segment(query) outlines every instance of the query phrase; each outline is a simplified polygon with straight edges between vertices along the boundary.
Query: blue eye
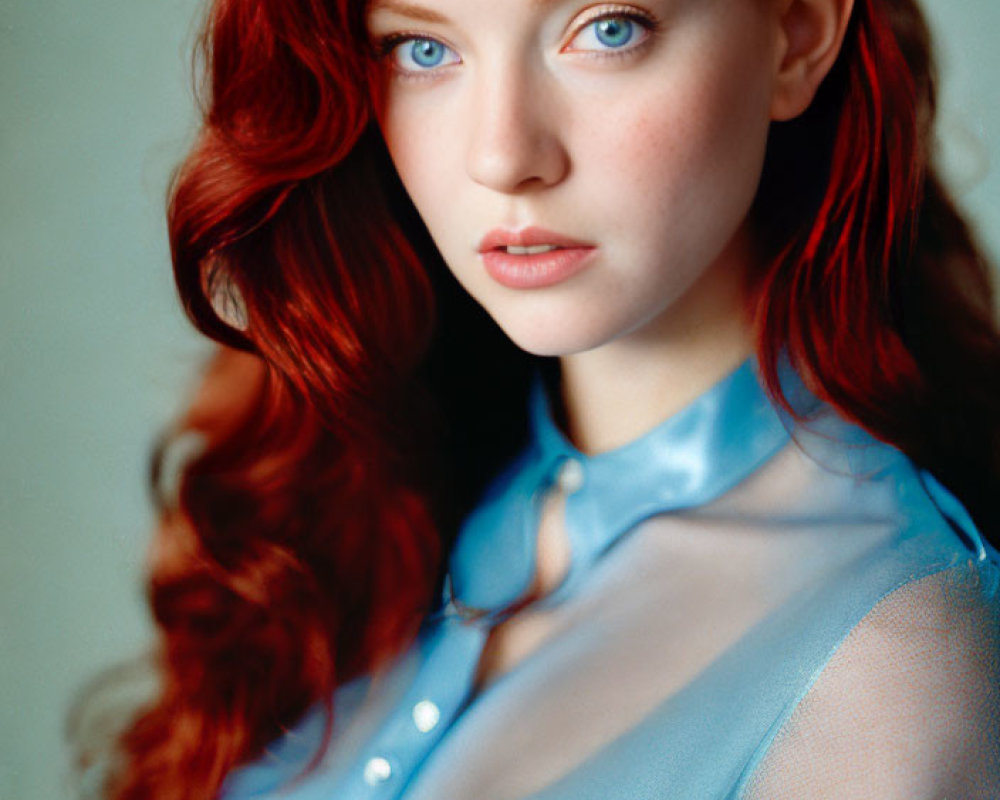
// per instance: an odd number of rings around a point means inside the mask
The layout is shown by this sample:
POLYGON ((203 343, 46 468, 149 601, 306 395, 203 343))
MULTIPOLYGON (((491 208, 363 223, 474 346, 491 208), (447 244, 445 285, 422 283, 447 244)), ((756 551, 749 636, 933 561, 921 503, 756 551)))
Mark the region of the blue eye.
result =
POLYGON ((631 50, 646 40, 653 25, 646 20, 619 14, 599 18, 584 25, 569 44, 569 51, 590 51, 631 50))
POLYGON ((426 39, 416 39, 409 45, 410 56, 415 63, 424 68, 429 68, 437 66, 442 62, 445 53, 445 49, 443 45, 437 41, 426 39))
POLYGON ((400 37, 387 43, 386 49, 391 56, 396 67, 404 73, 427 72, 439 67, 451 64, 460 63, 460 59, 456 53, 439 41, 431 38, 412 37, 400 37))
POLYGON ((623 18, 611 18, 598 21, 594 23, 596 36, 601 43, 612 48, 622 47, 631 40, 633 33, 633 24, 630 20, 623 18))

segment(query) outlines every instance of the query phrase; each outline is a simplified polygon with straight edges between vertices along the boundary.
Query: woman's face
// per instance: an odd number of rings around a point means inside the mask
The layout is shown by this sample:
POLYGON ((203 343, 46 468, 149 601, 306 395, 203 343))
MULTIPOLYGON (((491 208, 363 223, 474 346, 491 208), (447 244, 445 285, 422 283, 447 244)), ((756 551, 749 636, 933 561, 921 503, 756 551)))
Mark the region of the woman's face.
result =
POLYGON ((623 4, 586 0, 373 0, 368 17, 369 32, 385 57, 380 125, 398 173, 451 271, 520 347, 539 354, 566 355, 653 330, 704 291, 730 293, 741 280, 747 254, 745 221, 759 181, 768 129, 779 31, 768 0, 640 0, 623 4))

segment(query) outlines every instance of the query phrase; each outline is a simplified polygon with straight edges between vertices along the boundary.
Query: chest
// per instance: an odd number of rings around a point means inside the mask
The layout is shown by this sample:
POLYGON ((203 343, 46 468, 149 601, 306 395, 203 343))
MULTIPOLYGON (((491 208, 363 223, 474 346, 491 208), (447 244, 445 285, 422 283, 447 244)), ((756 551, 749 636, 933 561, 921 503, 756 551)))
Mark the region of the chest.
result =
MULTIPOLYGON (((602 631, 592 644, 617 661, 605 672, 609 684, 631 680, 626 659, 616 658, 622 652, 643 653, 658 669, 657 694, 668 687, 679 688, 766 612, 781 595, 770 576, 786 558, 773 543, 747 537, 744 532, 683 518, 651 519, 628 534, 588 578, 588 591, 555 606, 542 602, 567 578, 574 556, 566 518, 566 494, 553 487, 542 502, 534 535, 537 544, 533 579, 529 588, 514 608, 518 610, 490 631, 476 671, 475 691, 482 692, 537 651, 586 630, 602 631)), ((606 695, 619 694, 618 689, 607 689, 606 695)))

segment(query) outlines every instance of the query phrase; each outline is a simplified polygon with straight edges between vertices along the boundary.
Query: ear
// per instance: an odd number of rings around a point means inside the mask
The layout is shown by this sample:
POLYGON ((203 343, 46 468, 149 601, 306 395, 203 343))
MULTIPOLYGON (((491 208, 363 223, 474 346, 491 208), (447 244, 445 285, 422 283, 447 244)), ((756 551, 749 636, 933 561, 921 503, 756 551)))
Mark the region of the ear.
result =
POLYGON ((808 108, 819 86, 832 67, 840 51, 855 0, 777 0, 778 12, 780 58, 771 105, 771 119, 778 121, 793 119, 808 108))

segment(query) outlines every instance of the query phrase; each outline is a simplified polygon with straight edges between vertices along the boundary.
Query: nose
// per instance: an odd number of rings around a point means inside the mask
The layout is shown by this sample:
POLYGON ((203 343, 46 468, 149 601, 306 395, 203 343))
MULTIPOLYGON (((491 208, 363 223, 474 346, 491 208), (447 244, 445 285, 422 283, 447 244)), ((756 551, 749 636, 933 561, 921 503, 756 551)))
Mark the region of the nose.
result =
POLYGON ((488 75, 484 74, 473 90, 471 124, 466 156, 467 174, 477 183, 498 192, 513 194, 558 184, 569 172, 570 160, 563 138, 564 130, 560 123, 558 105, 540 77, 531 75, 531 67, 522 63, 521 68, 497 70, 488 75))

